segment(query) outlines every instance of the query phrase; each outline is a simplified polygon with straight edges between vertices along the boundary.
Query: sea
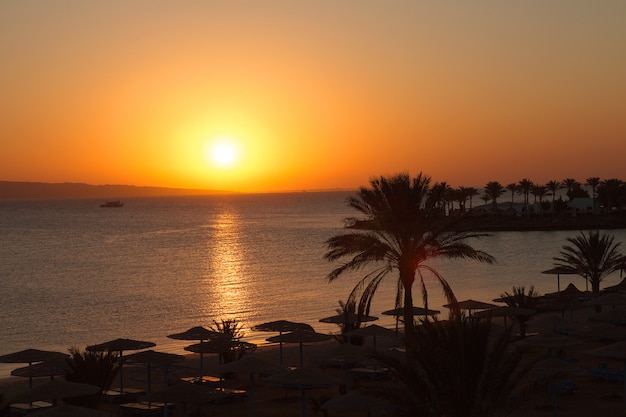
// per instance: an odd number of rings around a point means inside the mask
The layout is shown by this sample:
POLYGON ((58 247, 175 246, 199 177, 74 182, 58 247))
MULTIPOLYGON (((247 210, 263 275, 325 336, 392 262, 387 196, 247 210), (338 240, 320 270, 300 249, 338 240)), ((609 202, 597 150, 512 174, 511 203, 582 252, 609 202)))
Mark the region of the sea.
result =
MULTIPOLYGON (((344 219, 358 214, 346 204, 351 191, 137 198, 125 198, 123 208, 100 208, 101 200, 0 201, 0 355, 31 348, 66 352, 70 347, 81 348, 121 337, 156 342, 155 350, 182 354, 190 342, 176 341, 166 336, 197 326, 211 327, 222 320, 238 320, 245 334, 243 340, 263 345, 273 333, 255 332, 250 327, 269 321, 284 320, 308 323, 318 332, 337 333, 338 326, 318 321, 333 314, 367 270, 351 272, 330 283, 326 275, 340 264, 324 260, 327 239, 344 231, 344 219)), ((523 232, 496 232, 471 244, 495 256, 496 265, 460 260, 435 260, 431 264, 447 279, 459 300, 472 299, 489 302, 514 286, 534 287, 541 294, 557 291, 557 276, 541 273, 554 266, 553 257, 558 255, 567 238, 577 236, 577 231, 531 231, 523 232)), ((391 275, 377 293, 370 314, 379 317, 377 324, 393 328, 395 318, 379 314, 394 307, 397 279, 391 275)), ((431 277, 425 276, 430 308, 441 310, 443 318, 448 317, 440 285, 431 277)), ((560 276, 561 289, 571 282, 583 291, 587 285, 580 276, 560 276)), ((626 242, 626 230, 610 230, 617 242, 626 242)), ((617 284, 621 278, 618 272, 604 279, 604 286, 617 284)), ((7 376, 15 364, 0 364, 0 377, 7 376)), ((415 305, 422 306, 420 292, 414 291, 415 305)))

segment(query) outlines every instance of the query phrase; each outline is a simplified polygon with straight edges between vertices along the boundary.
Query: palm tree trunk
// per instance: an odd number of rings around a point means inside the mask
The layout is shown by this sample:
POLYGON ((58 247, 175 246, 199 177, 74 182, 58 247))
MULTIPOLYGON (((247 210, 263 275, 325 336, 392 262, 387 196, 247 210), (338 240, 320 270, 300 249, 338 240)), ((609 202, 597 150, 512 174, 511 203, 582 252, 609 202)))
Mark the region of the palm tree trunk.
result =
POLYGON ((406 351, 407 359, 411 359, 413 349, 415 346, 415 332, 413 310, 412 292, 412 288, 410 286, 404 288, 404 309, 403 313, 404 319, 405 336, 406 346, 406 351))

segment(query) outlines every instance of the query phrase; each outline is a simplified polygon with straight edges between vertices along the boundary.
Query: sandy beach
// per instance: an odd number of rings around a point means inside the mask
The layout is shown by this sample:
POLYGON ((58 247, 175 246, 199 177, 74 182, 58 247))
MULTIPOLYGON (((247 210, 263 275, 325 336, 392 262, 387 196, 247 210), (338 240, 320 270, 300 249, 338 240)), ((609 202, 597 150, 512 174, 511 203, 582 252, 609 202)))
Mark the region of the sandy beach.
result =
MULTIPOLYGON (((567 379, 576 386, 572 391, 557 396, 557 412, 555 412, 549 384, 525 385, 532 387, 521 394, 521 401, 509 415, 513 417, 538 417, 549 416, 574 417, 594 415, 613 417, 626 415, 626 405, 624 401, 624 385, 619 382, 609 382, 592 377, 591 369, 604 363, 605 358, 589 355, 589 351, 608 344, 579 334, 584 334, 585 330, 571 332, 570 336, 580 342, 555 350, 558 354, 572 359, 558 379, 567 379)), ((370 386, 382 386, 395 384, 392 379, 382 379, 356 378, 344 368, 328 366, 328 362, 336 355, 339 343, 334 340, 324 342, 305 344, 303 350, 304 368, 318 371, 335 378, 337 383, 325 388, 306 390, 307 415, 324 415, 323 411, 317 411, 316 406, 331 398, 336 398, 346 393, 346 385, 351 391, 370 386)), ((302 415, 302 399, 300 390, 287 388, 271 384, 258 376, 254 376, 254 415, 261 417, 302 415)), ((189 415, 204 416, 250 416, 250 395, 247 396, 218 404, 188 405, 185 412, 189 415)), ((197 375, 199 371, 199 355, 191 354, 168 373, 170 384, 176 381, 179 377, 197 375)), ((139 365, 125 367, 125 387, 145 389, 147 377, 146 368, 139 365)), ((0 391, 4 395, 4 405, 16 394, 27 389, 27 379, 12 377, 0 381, 0 391)), ((585 328, 598 324, 587 319, 595 313, 592 308, 573 311, 571 318, 568 311, 564 316, 578 327, 585 328)), ((252 356, 270 363, 279 364, 279 350, 277 345, 259 347, 252 356)), ((298 344, 285 344, 283 350, 284 366, 299 367, 300 353, 298 344)), ((223 385, 225 389, 250 390, 250 380, 248 375, 237 375, 225 380, 223 385)), ((217 355, 204 355, 204 375, 219 375, 217 355)), ((125 414, 119 404, 102 401, 100 407, 112 416, 125 414)), ((163 374, 155 370, 151 379, 153 393, 163 389, 165 381, 163 374)), ((377 338, 377 350, 387 350, 398 345, 398 341, 391 338, 377 338)), ((546 356, 546 347, 530 347, 526 358, 530 361, 546 356)), ((363 411, 327 413, 327 416, 364 416, 368 414, 363 411)), ((624 368, 623 360, 609 360, 609 368, 619 370, 624 368)), ((183 407, 179 404, 167 414, 171 416, 184 416, 183 407)), ((555 317, 560 318, 562 313, 538 313, 537 318, 555 317)), ((372 411, 371 416, 389 416, 384 410, 372 411)), ((545 333, 545 329, 529 327, 529 333, 541 332, 545 333)), ((529 384, 541 376, 531 374, 527 379, 529 384)), ((368 338, 363 345, 370 349, 373 342, 368 338)), ((46 382, 48 378, 35 379, 35 385, 46 382)), ((496 324, 500 319, 493 319, 496 324)))

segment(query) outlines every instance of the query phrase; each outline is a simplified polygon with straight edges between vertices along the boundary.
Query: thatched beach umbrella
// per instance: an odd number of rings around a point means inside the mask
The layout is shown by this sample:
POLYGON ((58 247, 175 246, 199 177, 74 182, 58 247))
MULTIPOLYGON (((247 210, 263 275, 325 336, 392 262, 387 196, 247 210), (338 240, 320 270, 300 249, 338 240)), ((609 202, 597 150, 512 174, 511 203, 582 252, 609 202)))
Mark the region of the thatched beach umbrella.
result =
POLYGON ((28 378, 41 377, 51 377, 52 380, 56 376, 66 375, 70 368, 66 358, 59 359, 36 363, 28 366, 15 369, 11 372, 11 376, 30 377, 28 378))
POLYGON ((397 332, 393 330, 374 324, 351 331, 345 334, 349 336, 373 337, 373 349, 376 350, 376 341, 377 337, 388 337, 392 338, 397 336, 397 332))
MULTIPOLYGON (((28 363, 29 366, 37 362, 42 362, 51 360, 62 359, 69 357, 67 354, 54 351, 47 351, 35 349, 28 349, 0 356, 0 363, 28 363)), ((29 387, 32 387, 32 375, 29 378, 29 387)))
MULTIPOLYGON (((201 326, 197 326, 189 329, 183 332, 168 335, 167 337, 173 339, 178 340, 193 341, 197 341, 201 342, 211 340, 226 339, 224 338, 231 339, 230 335, 223 333, 207 329, 201 326)), ((200 360, 200 369, 199 380, 202 381, 203 377, 203 371, 204 367, 203 358, 204 354, 199 352, 200 360)))
POLYGON ((295 331, 268 338, 266 340, 273 343, 279 342, 290 343, 299 343, 300 353, 300 367, 303 368, 303 344, 306 343, 320 342, 332 339, 331 335, 309 331, 305 331, 299 330, 300 331, 295 331))
POLYGON ((456 303, 452 303, 444 305, 443 307, 452 308, 456 307, 461 310, 468 310, 469 315, 472 316, 472 312, 475 310, 482 310, 491 309, 499 306, 493 304, 474 300, 470 299, 466 299, 468 300, 459 301, 456 303))
POLYGON ((626 278, 624 278, 618 284, 611 286, 603 288, 605 292, 611 292, 626 291, 626 278))
POLYGON ((156 344, 152 342, 121 338, 120 338, 95 345, 87 346, 85 350, 93 352, 119 352, 119 359, 120 366, 119 370, 120 376, 120 394, 123 394, 123 352, 128 351, 141 350, 156 346, 156 344))
POLYGON ((557 277, 557 292, 560 292, 560 275, 569 275, 576 274, 576 272, 575 272, 570 269, 564 267, 559 266, 540 272, 543 274, 556 275, 557 277))
POLYGON ((487 317, 504 317, 505 323, 506 326, 506 319, 509 317, 523 317, 530 316, 536 313, 536 310, 512 306, 500 306, 493 308, 481 311, 474 313, 474 317, 480 318, 487 317))
MULTIPOLYGON (((273 332, 279 332, 279 336, 286 332, 299 331, 309 331, 314 332, 313 327, 305 323, 293 322, 285 320, 280 320, 276 321, 268 322, 253 326, 251 329, 254 331, 273 332)), ((283 363, 283 342, 279 342, 279 355, 280 359, 279 363, 282 367, 283 363)))
POLYGON ((146 350, 125 356, 125 362, 130 363, 135 363, 146 364, 147 370, 147 393, 151 394, 151 365, 155 364, 158 365, 163 365, 165 368, 165 379, 164 386, 167 387, 168 383, 168 370, 170 365, 184 360, 184 356, 175 354, 161 352, 157 352, 153 350, 146 350))
MULTIPOLYGON (((441 313, 439 310, 426 309, 421 307, 417 307, 413 306, 412 311, 413 316, 433 316, 441 313)), ((404 313, 404 307, 400 307, 395 309, 383 311, 381 314, 401 317, 404 313)))
MULTIPOLYGON (((209 353, 218 355, 218 366, 222 366, 222 354, 237 350, 243 350, 251 353, 256 349, 256 345, 251 343, 241 341, 233 339, 216 339, 191 345, 184 348, 186 350, 195 353, 200 353, 205 354, 209 353)), ((222 373, 220 372, 219 376, 220 380, 220 386, 222 385, 223 381, 222 373)))

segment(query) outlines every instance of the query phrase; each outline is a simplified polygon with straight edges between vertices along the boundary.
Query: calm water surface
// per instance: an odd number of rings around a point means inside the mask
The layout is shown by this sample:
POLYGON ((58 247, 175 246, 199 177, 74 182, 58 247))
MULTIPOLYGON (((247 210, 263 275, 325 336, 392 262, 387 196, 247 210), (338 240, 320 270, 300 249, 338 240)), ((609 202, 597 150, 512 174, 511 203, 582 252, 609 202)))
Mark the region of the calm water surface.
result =
MULTIPOLYGON (((72 345, 80 348, 120 337, 154 341, 158 350, 182 353, 186 343, 169 339, 165 336, 197 325, 210 326, 214 320, 236 318, 244 324, 248 341, 261 342, 272 334, 251 332, 248 327, 264 322, 281 319, 311 323, 320 332, 336 331, 336 326, 317 322, 321 318, 335 314, 339 300, 345 300, 359 275, 346 276, 328 284, 325 277, 334 266, 323 259, 326 240, 341 230, 344 218, 355 214, 344 204, 349 193, 335 192, 128 199, 122 209, 102 209, 96 200, 0 202, 0 293, 0 354, 31 348, 65 350, 72 345)), ((474 244, 495 256, 499 263, 493 266, 461 261, 440 261, 437 266, 451 284, 458 298, 490 301, 515 285, 534 285, 540 293, 556 291, 556 278, 539 273, 550 268, 564 241, 578 232, 499 232, 474 244)), ((373 316, 393 307, 395 283, 391 280, 380 292, 372 308, 373 316)), ((440 309, 444 302, 439 287, 432 283, 430 289, 430 307, 440 309)), ((586 286, 581 277, 562 277, 562 287, 572 280, 581 290, 586 286)), ((626 230, 610 231, 618 241, 626 242, 626 230)), ((619 282, 619 273, 606 279, 605 286, 619 282)), ((380 325, 393 325, 393 319, 381 315, 380 325)))

